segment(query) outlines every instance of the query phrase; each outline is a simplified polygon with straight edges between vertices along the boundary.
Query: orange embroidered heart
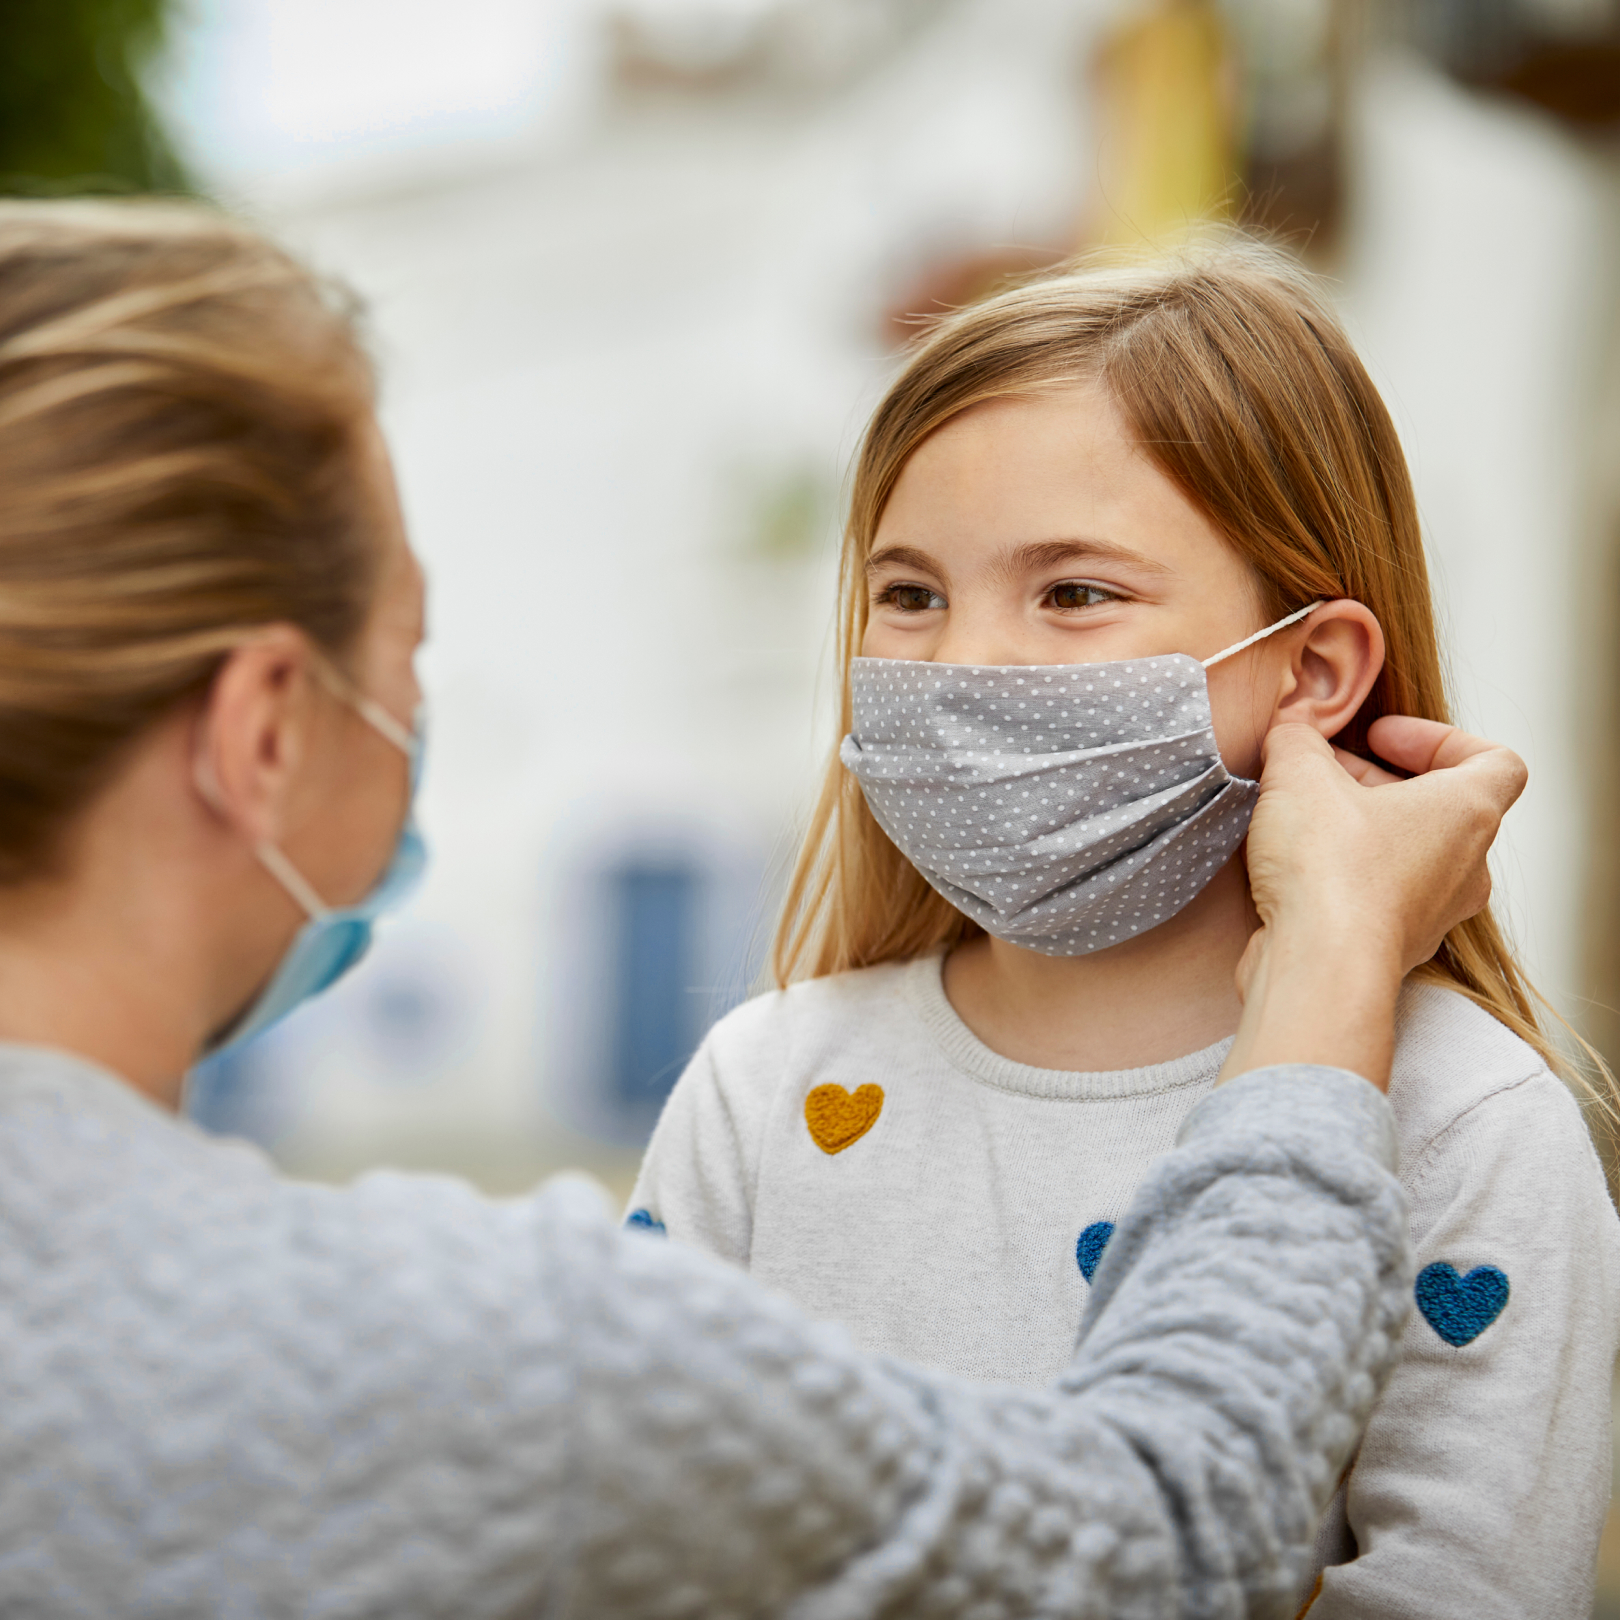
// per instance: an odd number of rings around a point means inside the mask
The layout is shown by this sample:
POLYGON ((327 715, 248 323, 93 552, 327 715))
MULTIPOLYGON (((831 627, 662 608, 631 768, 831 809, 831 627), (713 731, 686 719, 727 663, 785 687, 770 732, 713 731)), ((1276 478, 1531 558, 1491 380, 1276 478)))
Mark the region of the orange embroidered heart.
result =
POLYGON ((852 1095, 839 1084, 825 1084, 811 1090, 805 1100, 804 1111, 811 1138, 828 1155, 842 1151, 864 1135, 877 1120, 883 1107, 884 1093, 880 1085, 862 1084, 852 1095))

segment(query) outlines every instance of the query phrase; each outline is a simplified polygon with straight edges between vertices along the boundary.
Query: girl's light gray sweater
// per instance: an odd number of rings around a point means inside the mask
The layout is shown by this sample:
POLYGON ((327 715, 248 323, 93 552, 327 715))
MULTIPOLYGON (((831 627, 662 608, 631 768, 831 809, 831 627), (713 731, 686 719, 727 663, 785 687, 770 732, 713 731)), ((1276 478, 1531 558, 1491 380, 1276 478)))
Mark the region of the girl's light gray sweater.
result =
POLYGON ((1405 1222, 1387 1104, 1365 1081, 1332 1069, 1272 1069, 1236 1080, 1199 1104, 1107 1246, 1072 1365, 1050 1390, 979 1386, 869 1356, 720 1262, 649 1234, 618 1232, 599 1193, 564 1180, 515 1205, 496 1205, 447 1180, 375 1174, 346 1191, 285 1183, 257 1151, 208 1139, 153 1108, 118 1080, 60 1053, 0 1045, 0 1614, 31 1617, 578 1617, 582 1620, 922 1617, 1261 1615, 1286 1613, 1320 1513, 1390 1365, 1410 1294, 1405 1222))

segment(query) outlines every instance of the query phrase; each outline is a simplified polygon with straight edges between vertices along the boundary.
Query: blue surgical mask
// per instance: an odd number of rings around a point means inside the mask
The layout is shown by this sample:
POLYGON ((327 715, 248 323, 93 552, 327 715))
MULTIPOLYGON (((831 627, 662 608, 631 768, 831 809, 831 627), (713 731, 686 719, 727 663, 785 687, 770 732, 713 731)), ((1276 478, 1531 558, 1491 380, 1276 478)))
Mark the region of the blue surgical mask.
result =
POLYGON ((420 716, 414 729, 405 727, 379 704, 328 678, 327 684, 382 736, 406 753, 411 762, 410 804, 390 865, 370 892, 352 905, 330 909, 276 845, 266 842, 256 848, 257 857, 309 917, 262 992, 209 1051, 211 1058, 260 1034, 349 972, 370 950, 376 918, 398 908, 416 888, 426 867, 427 851, 415 821, 414 805, 423 755, 423 735, 420 716))

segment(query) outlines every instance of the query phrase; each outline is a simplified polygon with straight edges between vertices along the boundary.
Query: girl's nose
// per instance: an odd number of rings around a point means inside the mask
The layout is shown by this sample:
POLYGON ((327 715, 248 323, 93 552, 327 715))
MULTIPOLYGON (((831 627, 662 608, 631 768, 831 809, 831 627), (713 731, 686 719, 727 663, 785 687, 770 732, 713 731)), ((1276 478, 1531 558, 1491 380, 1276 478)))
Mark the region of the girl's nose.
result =
POLYGON ((953 607, 945 628, 930 656, 933 662, 969 665, 1002 666, 1033 664, 1041 661, 1026 629, 995 614, 960 613, 953 607))

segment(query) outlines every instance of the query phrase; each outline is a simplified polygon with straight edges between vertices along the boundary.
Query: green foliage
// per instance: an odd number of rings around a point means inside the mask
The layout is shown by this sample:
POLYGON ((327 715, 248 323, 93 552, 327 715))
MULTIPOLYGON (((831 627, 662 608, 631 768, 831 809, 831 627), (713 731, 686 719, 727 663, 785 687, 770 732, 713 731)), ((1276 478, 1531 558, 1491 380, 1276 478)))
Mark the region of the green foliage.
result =
POLYGON ((170 0, 0 0, 0 191, 35 195, 92 192, 180 191, 188 188, 186 176, 143 93, 140 74, 162 44, 170 0))

